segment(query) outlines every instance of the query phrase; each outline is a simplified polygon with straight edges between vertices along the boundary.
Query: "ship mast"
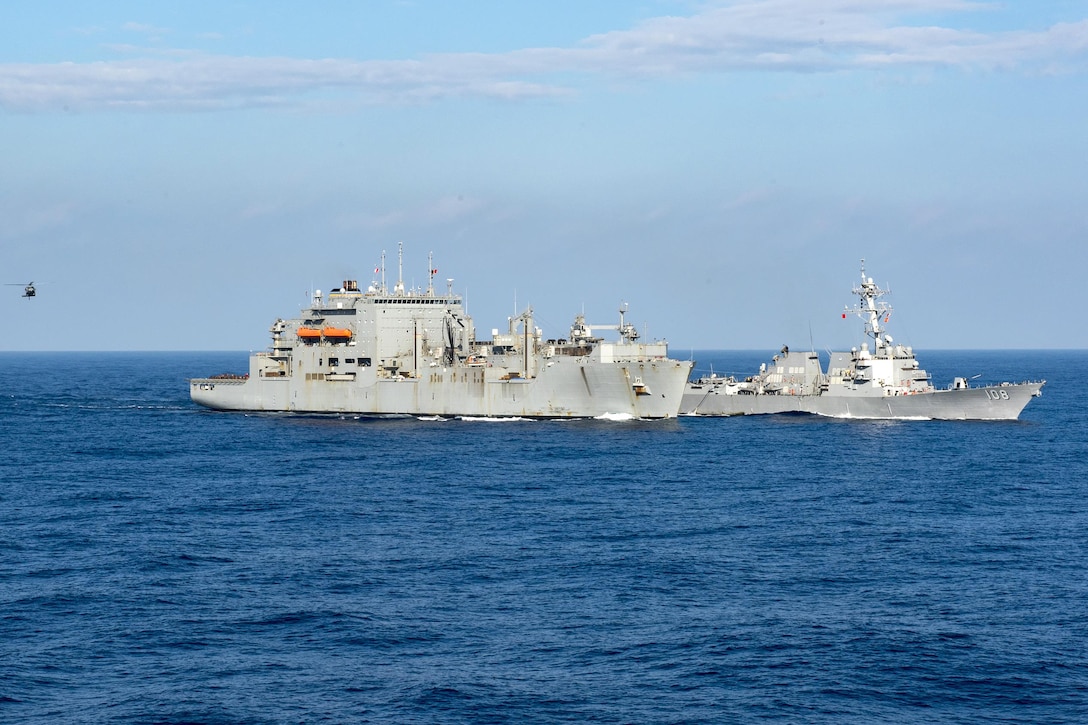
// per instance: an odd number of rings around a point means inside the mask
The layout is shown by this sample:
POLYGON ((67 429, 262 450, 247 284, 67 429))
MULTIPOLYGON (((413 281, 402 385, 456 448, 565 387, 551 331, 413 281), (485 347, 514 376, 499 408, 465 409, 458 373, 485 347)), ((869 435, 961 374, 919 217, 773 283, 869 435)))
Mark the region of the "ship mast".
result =
POLYGON ((428 284, 427 295, 433 298, 434 292, 433 279, 436 271, 433 265, 433 251, 428 253, 428 284))
POLYGON ((860 304, 852 308, 845 308, 843 315, 850 314, 855 314, 865 321, 865 334, 874 340, 874 352, 887 345, 891 346, 892 340, 881 325, 881 317, 886 319, 892 309, 890 305, 880 299, 889 292, 876 285, 871 277, 866 277, 863 258, 861 264, 861 284, 853 288, 853 293, 859 296, 860 304))
POLYGON ((386 254, 384 248, 381 255, 381 294, 385 295, 387 294, 386 277, 386 254))
POLYGON ((403 274, 403 242, 398 242, 398 281, 394 289, 394 294, 400 295, 404 295, 403 274))

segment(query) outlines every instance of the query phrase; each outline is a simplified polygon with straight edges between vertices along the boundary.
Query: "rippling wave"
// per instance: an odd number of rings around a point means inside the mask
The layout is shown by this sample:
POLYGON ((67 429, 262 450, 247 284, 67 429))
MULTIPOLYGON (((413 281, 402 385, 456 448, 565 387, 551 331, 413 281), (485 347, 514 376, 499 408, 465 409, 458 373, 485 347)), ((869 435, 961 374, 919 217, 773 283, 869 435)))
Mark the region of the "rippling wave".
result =
MULTIPOLYGON (((506 426, 402 417, 247 415, 202 410, 188 403, 186 378, 246 364, 244 353, 0 354, 0 722, 646 722, 1083 722, 1088 711, 1088 424, 1085 417, 1088 352, 927 354, 926 367, 939 379, 983 366, 998 378, 1046 377, 1045 394, 1012 423, 844 420, 797 416, 669 420, 504 421, 506 426)), ((753 369, 764 355, 706 354, 716 369, 753 369)))

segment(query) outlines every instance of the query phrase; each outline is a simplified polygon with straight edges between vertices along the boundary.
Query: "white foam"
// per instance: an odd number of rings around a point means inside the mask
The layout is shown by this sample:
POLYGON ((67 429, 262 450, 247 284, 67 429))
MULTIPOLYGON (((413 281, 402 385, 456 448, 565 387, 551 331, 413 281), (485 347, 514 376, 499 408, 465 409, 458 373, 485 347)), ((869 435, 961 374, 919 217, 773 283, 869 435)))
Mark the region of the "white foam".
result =
POLYGON ((901 421, 929 421, 934 419, 927 416, 890 416, 868 415, 857 415, 848 413, 844 414, 828 414, 820 413, 816 415, 843 420, 851 420, 885 422, 893 423, 901 421))
POLYGON ((594 418, 596 420, 621 421, 628 421, 635 420, 638 418, 632 414, 626 413, 613 414, 611 413, 605 413, 594 418))

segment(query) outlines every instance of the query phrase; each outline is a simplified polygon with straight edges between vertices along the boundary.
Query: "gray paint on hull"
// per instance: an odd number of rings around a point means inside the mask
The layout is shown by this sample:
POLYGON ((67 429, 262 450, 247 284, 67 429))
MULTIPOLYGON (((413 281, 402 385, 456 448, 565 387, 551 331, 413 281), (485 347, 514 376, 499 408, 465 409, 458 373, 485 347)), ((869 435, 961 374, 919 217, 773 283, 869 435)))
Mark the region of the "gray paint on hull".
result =
POLYGON ((937 390, 909 395, 872 397, 820 395, 729 394, 718 392, 707 392, 689 385, 681 403, 681 414, 723 416, 792 413, 804 413, 840 418, 889 419, 992 420, 1016 420, 1031 399, 1041 393, 1043 382, 1034 382, 952 390, 937 390))

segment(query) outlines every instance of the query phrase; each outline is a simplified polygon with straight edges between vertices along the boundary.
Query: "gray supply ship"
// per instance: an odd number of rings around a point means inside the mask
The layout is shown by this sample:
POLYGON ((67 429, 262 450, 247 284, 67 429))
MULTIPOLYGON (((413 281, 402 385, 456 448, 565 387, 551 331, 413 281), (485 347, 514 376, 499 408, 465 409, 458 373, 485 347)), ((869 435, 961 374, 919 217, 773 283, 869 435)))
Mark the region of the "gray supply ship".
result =
POLYGON ((947 389, 934 388, 929 375, 920 367, 912 349, 895 343, 882 324, 887 324, 891 307, 881 299, 888 291, 879 288, 866 274, 862 259, 861 284, 853 289, 861 304, 843 311, 843 317, 854 313, 865 321, 866 342, 848 352, 832 352, 825 374, 816 352, 795 352, 786 347, 768 363, 761 365, 758 373, 739 381, 736 377, 710 375, 688 382, 681 405, 681 414, 722 416, 785 413, 807 413, 846 418, 986 420, 1016 420, 1031 398, 1039 396, 1045 381, 1010 383, 972 387, 966 377, 956 377, 947 389))
POLYGON ((532 308, 510 320, 507 332, 492 331, 491 339, 478 340, 472 320, 448 279, 446 294, 436 293, 432 282, 437 271, 429 264, 427 290, 405 290, 398 265, 398 281, 391 291, 385 287, 384 254, 380 278, 363 291, 350 279, 324 297, 319 290, 298 318, 274 322, 270 350, 251 355, 248 375, 221 375, 190 380, 190 398, 200 405, 222 410, 467 417, 585 418, 594 417, 675 418, 692 363, 668 358, 667 342, 640 342, 636 328, 624 320, 625 308, 620 310, 619 325, 589 325, 578 315, 567 339, 545 339, 533 323, 532 308), (615 329, 619 339, 610 342, 595 335, 596 330, 615 329))

